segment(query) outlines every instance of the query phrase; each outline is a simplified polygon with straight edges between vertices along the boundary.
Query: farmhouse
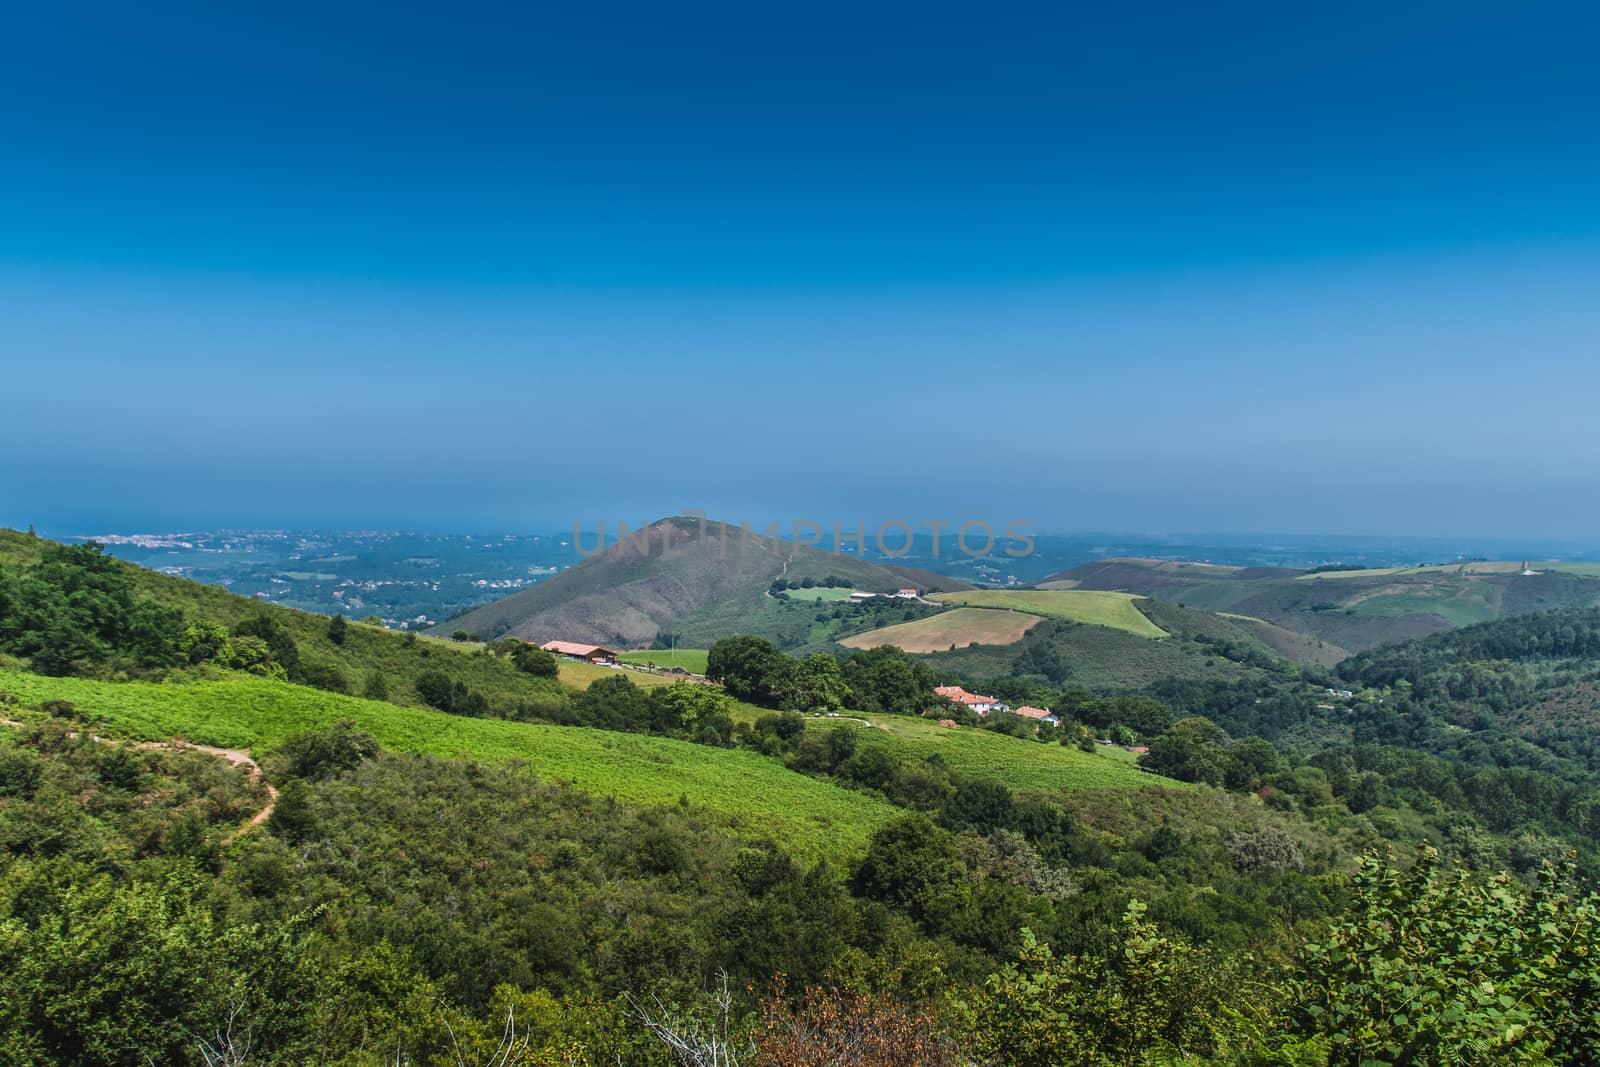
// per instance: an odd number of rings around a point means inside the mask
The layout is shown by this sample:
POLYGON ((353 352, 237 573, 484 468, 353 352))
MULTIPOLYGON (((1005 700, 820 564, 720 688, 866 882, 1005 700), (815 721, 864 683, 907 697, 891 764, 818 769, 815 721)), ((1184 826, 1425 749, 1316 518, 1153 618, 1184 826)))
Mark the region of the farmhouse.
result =
POLYGON ((917 589, 913 588, 902 588, 897 591, 894 596, 901 599, 917 599, 919 594, 917 589))
POLYGON ((1053 726, 1059 724, 1059 718, 1048 709, 1029 706, 1025 705, 1011 710, 1013 714, 1038 721, 1043 724, 1053 726))
POLYGON ((979 715, 984 716, 993 711, 1008 711, 1009 706, 997 698, 970 693, 959 685, 937 686, 934 693, 953 702, 964 705, 979 715))
POLYGON ((556 640, 550 640, 540 646, 543 650, 592 663, 614 663, 619 655, 616 651, 595 645, 556 640))

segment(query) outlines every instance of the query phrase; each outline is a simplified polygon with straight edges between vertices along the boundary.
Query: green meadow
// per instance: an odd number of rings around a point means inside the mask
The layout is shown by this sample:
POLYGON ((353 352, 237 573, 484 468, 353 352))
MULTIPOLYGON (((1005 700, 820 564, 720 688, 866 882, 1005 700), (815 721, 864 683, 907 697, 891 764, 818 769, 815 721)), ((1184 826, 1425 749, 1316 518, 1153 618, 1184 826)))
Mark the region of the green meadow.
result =
POLYGON ((518 761, 540 778, 567 781, 591 795, 644 804, 675 804, 685 799, 743 836, 776 838, 810 858, 861 850, 873 829, 895 817, 896 809, 884 801, 790 771, 775 760, 745 751, 714 748, 671 739, 577 728, 465 717, 343 696, 289 684, 242 676, 182 683, 103 682, 0 670, 0 690, 18 699, 5 713, 13 719, 35 714, 19 709, 53 700, 67 700, 100 730, 139 740, 185 739, 191 742, 269 753, 293 733, 325 727, 340 719, 352 720, 390 749, 491 763, 518 761))
MULTIPOLYGON (((1192 789, 1188 784, 1149 775, 1131 765, 1132 756, 1120 749, 1086 753, 1074 747, 1014 737, 974 727, 942 727, 934 719, 846 711, 834 716, 808 716, 808 730, 856 729, 865 745, 880 745, 915 759, 935 758, 974 779, 998 781, 1015 790, 1042 792, 1145 788, 1192 789)), ((770 711, 734 701, 732 713, 736 721, 752 722, 770 711)))
POLYGON ((703 675, 707 669, 708 650, 679 648, 672 650, 645 650, 625 652, 620 655, 621 662, 643 665, 653 664, 659 667, 681 667, 694 674, 703 675))

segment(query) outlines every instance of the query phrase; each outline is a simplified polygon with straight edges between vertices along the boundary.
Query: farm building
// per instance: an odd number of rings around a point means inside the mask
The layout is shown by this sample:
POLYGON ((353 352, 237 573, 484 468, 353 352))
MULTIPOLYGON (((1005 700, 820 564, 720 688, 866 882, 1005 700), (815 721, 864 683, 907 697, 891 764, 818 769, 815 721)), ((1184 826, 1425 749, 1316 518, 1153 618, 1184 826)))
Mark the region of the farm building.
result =
POLYGON ((550 640, 540 646, 543 650, 593 663, 611 663, 617 661, 618 652, 601 646, 557 640, 550 640))
POLYGON ((917 599, 919 594, 917 589, 911 588, 904 588, 897 591, 893 596, 903 599, 917 599))
POLYGON ((997 698, 970 693, 959 685, 937 686, 934 691, 940 696, 955 703, 962 704, 981 716, 986 715, 993 711, 1008 711, 1009 706, 997 698))
POLYGON ((877 598, 879 594, 871 592, 860 591, 856 591, 849 594, 849 600, 856 602, 863 602, 877 598))
POLYGON ((1059 719, 1049 709, 1033 707, 1027 705, 1012 709, 1012 713, 1027 718, 1035 720, 1047 725, 1058 725, 1059 719))

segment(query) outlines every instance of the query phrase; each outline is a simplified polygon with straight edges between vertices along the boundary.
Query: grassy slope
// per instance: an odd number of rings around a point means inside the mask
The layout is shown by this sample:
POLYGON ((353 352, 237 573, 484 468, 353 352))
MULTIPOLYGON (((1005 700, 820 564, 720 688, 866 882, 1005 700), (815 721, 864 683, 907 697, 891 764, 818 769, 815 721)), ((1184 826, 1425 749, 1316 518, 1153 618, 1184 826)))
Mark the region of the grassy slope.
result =
POLYGON ((706 522, 703 538, 698 519, 678 518, 654 523, 647 553, 629 543, 615 544, 557 576, 449 621, 441 629, 463 628, 490 636, 508 632, 529 639, 561 638, 637 647, 649 644, 657 634, 669 628, 698 645, 709 645, 715 638, 743 632, 763 633, 774 599, 765 592, 776 578, 823 580, 830 576, 849 580, 856 589, 882 592, 912 585, 921 589, 962 589, 967 584, 935 573, 873 563, 855 556, 743 536, 738 527, 706 522), (663 553, 663 533, 672 537, 672 552, 663 553))
MULTIPOLYGON (((441 670, 487 696, 495 707, 549 696, 556 683, 527 675, 505 660, 479 652, 481 645, 457 643, 427 635, 405 634, 351 621, 343 645, 336 645, 327 637, 328 618, 262 602, 228 592, 223 588, 153 572, 127 564, 139 594, 183 611, 187 618, 212 620, 228 626, 265 614, 289 628, 305 661, 337 662, 345 672, 353 692, 361 693, 368 672, 381 673, 387 685, 389 701, 414 706, 424 706, 414 689, 414 680, 428 670, 441 670)), ((14 567, 34 564, 49 543, 10 530, 0 530, 0 565, 14 567)))
POLYGON ((1135 607, 1135 596, 1116 592, 1069 590, 977 590, 937 594, 930 598, 944 603, 1008 609, 1122 630, 1142 637, 1159 638, 1167 635, 1135 607))
POLYGON ((717 749, 674 740, 583 729, 461 717, 357 699, 250 677, 173 685, 52 678, 0 669, 0 688, 29 705, 52 699, 68 700, 111 730, 143 741, 180 737, 196 743, 270 750, 294 732, 325 726, 341 718, 353 720, 391 749, 492 762, 520 759, 539 777, 567 780, 589 793, 647 805, 677 803, 681 796, 715 814, 739 833, 774 836, 809 857, 859 850, 875 827, 894 817, 896 809, 882 801, 789 771, 776 761, 748 752, 717 749))
MULTIPOLYGON (((1191 788, 1184 784, 1143 773, 1119 756, 1127 755, 1118 749, 1115 754, 1085 753, 1074 748, 1013 737, 972 727, 942 728, 936 721, 909 716, 846 712, 836 717, 810 717, 808 729, 852 728, 860 730, 863 744, 883 744, 914 758, 936 757, 972 778, 997 781, 1017 790, 1038 791, 1157 788, 1191 788)), ((736 721, 752 721, 771 712, 746 704, 736 703, 733 712, 736 721)))
POLYGON ((878 716, 869 718, 878 728, 866 728, 846 721, 841 728, 858 728, 862 745, 883 744, 906 755, 923 758, 935 755, 971 778, 998 781, 1017 791, 1048 792, 1152 787, 1167 788, 1190 788, 1183 784, 1145 774, 1127 762, 1067 746, 1005 736, 991 731, 968 727, 946 728, 928 720, 890 716, 878 716), (886 722, 898 718, 904 723, 886 722))
POLYGON ((572 688, 582 690, 587 688, 601 678, 620 674, 638 687, 645 688, 675 684, 680 678, 664 674, 653 674, 642 671, 625 670, 573 660, 562 660, 559 665, 559 681, 572 688))
POLYGON ((1032 627, 1042 621, 1042 617, 1019 612, 978 608, 955 608, 923 619, 894 625, 841 639, 838 643, 846 647, 860 649, 891 645, 912 653, 928 653, 972 644, 1007 645, 1015 643, 1032 627))
POLYGON ((669 650, 643 650, 623 653, 621 657, 623 662, 642 664, 653 664, 660 667, 682 667, 694 674, 702 675, 706 672, 709 649, 677 648, 669 650))

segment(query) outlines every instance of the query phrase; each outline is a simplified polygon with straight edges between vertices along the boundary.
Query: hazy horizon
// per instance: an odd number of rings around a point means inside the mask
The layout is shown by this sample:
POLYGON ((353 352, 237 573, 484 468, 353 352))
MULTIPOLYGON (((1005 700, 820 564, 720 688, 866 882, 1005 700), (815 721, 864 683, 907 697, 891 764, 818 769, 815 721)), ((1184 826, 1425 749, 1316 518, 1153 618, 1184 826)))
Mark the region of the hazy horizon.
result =
POLYGON ((1267 5, 1225 11, 901 8, 548 11, 386 9, 384 19, 290 8, 139 11, 104 4, 93 11, 20 10, 0 50, 0 340, 10 404, 0 430, 0 519, 25 526, 299 526, 533 530, 697 507, 734 518, 1029 520, 1039 529, 1570 539, 1600 526, 1600 442, 1589 430, 1600 385, 1600 110, 1588 52, 1600 14, 1579 8, 1530 19, 1486 8, 1345 9, 1338 21, 1267 5))

